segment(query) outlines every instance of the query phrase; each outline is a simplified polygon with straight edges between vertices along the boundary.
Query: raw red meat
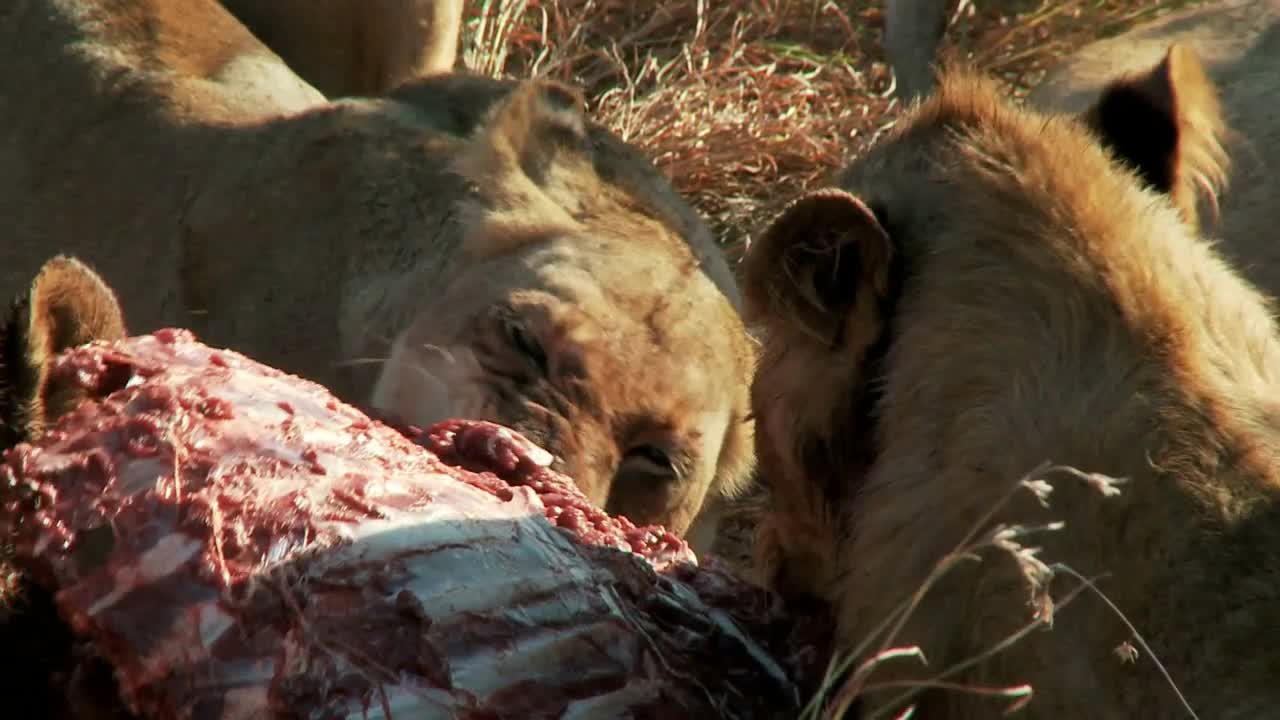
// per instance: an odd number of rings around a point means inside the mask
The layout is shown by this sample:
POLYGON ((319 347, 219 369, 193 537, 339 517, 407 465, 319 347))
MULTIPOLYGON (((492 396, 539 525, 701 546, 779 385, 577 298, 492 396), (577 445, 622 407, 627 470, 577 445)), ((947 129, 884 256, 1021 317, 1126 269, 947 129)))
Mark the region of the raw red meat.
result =
POLYGON ((486 423, 450 421, 422 431, 393 429, 338 401, 322 388, 229 351, 207 348, 183 330, 167 330, 110 345, 94 344, 63 354, 51 371, 102 396, 65 417, 37 441, 10 450, 0 471, 10 501, 0 512, 0 528, 14 539, 19 564, 55 594, 61 615, 114 666, 122 698, 135 714, 154 718, 569 718, 794 717, 826 663, 823 620, 792 621, 777 598, 712 566, 698 567, 686 544, 658 527, 639 528, 592 507, 566 478, 548 469, 549 455, 506 428, 486 423))

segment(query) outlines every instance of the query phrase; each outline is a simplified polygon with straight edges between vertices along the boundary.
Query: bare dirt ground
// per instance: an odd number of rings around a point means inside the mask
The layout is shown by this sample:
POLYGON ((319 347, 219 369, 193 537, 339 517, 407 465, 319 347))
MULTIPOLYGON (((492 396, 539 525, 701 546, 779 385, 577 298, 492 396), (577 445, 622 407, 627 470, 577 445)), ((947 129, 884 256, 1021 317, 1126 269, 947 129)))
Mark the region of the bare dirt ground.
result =
MULTIPOLYGON (((461 52, 468 69, 497 76, 548 75, 583 87, 594 117, 644 149, 710 222, 732 260, 739 257, 744 244, 781 206, 804 189, 818 185, 894 122, 899 107, 888 95, 892 79, 882 51, 883 0, 469 0, 461 52)), ((965 59, 1000 79, 1014 97, 1021 98, 1057 60, 1089 42, 1206 0, 975 0, 960 10, 940 51, 965 59)), ((754 497, 748 497, 728 527, 718 552, 737 565, 747 560, 754 497)))

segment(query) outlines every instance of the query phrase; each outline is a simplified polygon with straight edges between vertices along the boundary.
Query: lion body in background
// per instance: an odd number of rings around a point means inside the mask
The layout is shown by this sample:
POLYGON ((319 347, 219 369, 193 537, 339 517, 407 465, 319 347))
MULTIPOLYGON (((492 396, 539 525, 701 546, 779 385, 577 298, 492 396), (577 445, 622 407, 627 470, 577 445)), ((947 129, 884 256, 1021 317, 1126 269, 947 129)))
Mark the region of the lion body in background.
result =
POLYGON ((456 61, 464 0, 219 0, 254 35, 279 55, 297 74, 328 97, 381 95, 407 80, 452 71, 456 61))

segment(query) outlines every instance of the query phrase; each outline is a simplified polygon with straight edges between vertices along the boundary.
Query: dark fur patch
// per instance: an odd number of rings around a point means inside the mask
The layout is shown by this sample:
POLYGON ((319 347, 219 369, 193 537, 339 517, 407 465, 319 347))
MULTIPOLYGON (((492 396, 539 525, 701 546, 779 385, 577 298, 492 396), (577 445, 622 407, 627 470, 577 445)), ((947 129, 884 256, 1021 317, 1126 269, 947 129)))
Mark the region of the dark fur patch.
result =
POLYGON ((29 343, 26 318, 29 310, 29 299, 24 296, 13 300, 0 331, 0 450, 11 447, 25 438, 30 413, 28 393, 39 382, 38 369, 29 364, 25 349, 29 343))
POLYGON ((1131 87, 1120 87, 1105 95, 1094 109, 1094 122, 1106 145, 1132 164, 1146 183, 1160 192, 1171 193, 1174 187, 1179 135, 1178 128, 1166 110, 1160 107, 1147 95, 1131 87))

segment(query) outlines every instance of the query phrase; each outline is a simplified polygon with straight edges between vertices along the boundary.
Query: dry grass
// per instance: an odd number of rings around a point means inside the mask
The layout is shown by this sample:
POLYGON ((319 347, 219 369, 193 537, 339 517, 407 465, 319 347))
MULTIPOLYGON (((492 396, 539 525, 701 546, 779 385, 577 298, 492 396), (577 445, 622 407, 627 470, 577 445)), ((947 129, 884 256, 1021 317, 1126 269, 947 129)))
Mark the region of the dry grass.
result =
POLYGON ((1037 629, 1053 626, 1055 615, 1085 591, 1093 592, 1127 627, 1133 638, 1116 649, 1121 662, 1137 661, 1137 644, 1165 678, 1191 720, 1199 720, 1171 676, 1124 613, 1090 580, 1063 563, 1048 564, 1038 556, 1041 548, 1023 544, 1032 536, 1065 529, 1061 521, 1033 527, 996 521, 1016 494, 1029 492, 1047 509, 1052 489, 1051 476, 1065 476, 1081 481, 1105 498, 1117 496, 1126 480, 1045 462, 1020 479, 971 529, 953 551, 942 557, 916 592, 906 599, 861 643, 844 655, 834 658, 818 691, 803 712, 800 720, 841 720, 855 700, 869 693, 890 693, 891 701, 865 716, 865 720, 903 720, 914 715, 916 696, 929 689, 972 695, 1006 703, 1002 714, 1011 714, 1031 703, 1034 690, 1030 685, 990 686, 963 682, 963 673, 1016 645, 1037 629), (979 562, 992 552, 1006 554, 1014 559, 1028 594, 1028 616, 1023 626, 971 657, 946 667, 922 680, 876 680, 872 674, 886 665, 906 661, 927 665, 927 660, 918 646, 894 646, 898 635, 930 590, 946 575, 961 564, 979 562), (1050 583, 1058 576, 1076 581, 1072 589, 1055 597, 1050 593, 1050 583))
MULTIPOLYGON (((595 117, 647 151, 710 222, 732 257, 736 258, 744 240, 795 193, 820 181, 894 120, 895 104, 885 95, 891 80, 881 49, 882 2, 813 0, 684 0, 657 2, 610 0, 470 0, 463 45, 464 60, 470 69, 494 75, 544 74, 577 83, 587 91, 595 117)), ((966 57, 1003 80, 1015 95, 1021 96, 1061 56, 1097 37, 1114 34, 1163 12, 1204 0, 975 0, 950 28, 944 51, 966 57)))

